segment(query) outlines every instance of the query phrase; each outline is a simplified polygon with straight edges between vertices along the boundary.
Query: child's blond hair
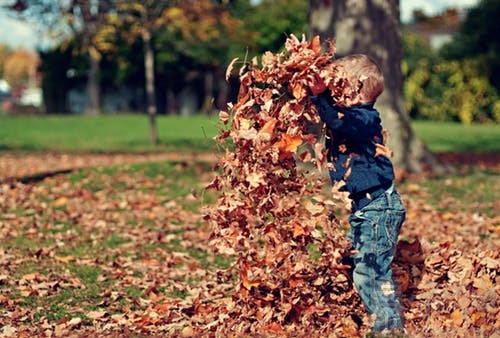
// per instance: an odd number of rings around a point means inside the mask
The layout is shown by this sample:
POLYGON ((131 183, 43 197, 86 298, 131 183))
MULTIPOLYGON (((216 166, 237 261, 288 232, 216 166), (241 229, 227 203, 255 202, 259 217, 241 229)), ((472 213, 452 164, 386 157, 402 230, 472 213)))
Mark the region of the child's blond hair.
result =
POLYGON ((384 91, 384 77, 379 67, 371 58, 364 54, 353 54, 338 59, 333 62, 336 64, 342 65, 348 75, 348 80, 354 85, 360 85, 360 90, 359 92, 363 101, 370 102, 375 102, 378 97, 384 91))

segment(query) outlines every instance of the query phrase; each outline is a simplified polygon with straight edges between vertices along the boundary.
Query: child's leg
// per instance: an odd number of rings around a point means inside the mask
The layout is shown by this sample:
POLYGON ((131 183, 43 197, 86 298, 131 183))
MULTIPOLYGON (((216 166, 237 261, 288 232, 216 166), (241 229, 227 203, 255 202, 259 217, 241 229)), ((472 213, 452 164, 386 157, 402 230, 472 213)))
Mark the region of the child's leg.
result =
POLYGON ((353 278, 355 286, 367 309, 371 313, 377 314, 373 330, 377 332, 386 329, 401 329, 403 326, 399 310, 399 304, 395 292, 390 265, 394 257, 399 232, 405 217, 405 212, 399 196, 396 192, 382 194, 366 207, 352 214, 350 218, 351 229, 349 237, 352 241, 353 249, 359 252, 354 255, 354 265, 353 278))

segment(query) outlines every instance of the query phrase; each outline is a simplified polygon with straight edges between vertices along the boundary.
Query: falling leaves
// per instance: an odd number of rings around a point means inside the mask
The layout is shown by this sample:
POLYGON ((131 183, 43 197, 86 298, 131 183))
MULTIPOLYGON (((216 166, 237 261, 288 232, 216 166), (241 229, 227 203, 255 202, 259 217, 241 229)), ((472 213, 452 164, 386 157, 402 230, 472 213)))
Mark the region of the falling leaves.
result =
MULTIPOLYGON (((333 214, 335 203, 332 198, 321 191, 331 183, 320 171, 326 163, 322 145, 317 137, 306 130, 310 124, 319 123, 320 119, 310 101, 308 83, 310 76, 330 76, 336 72, 332 66, 334 46, 322 53, 318 36, 310 42, 291 36, 286 43, 286 52, 275 54, 268 52, 262 56, 262 68, 254 59, 240 75, 241 85, 238 101, 222 117, 221 123, 231 120, 230 128, 223 128, 217 140, 223 145, 229 137, 232 145, 217 165, 222 171, 209 186, 219 191, 218 203, 207 210, 207 219, 212 226, 211 245, 220 252, 230 252, 237 257, 234 268, 238 270, 239 286, 232 295, 236 305, 229 313, 230 317, 218 327, 217 332, 224 335, 287 334, 311 329, 324 335, 334 334, 343 335, 360 329, 360 324, 339 325, 334 318, 355 316, 362 317, 360 302, 352 290, 342 258, 348 254, 348 245, 333 214), (312 170, 299 168, 298 159, 303 167, 309 166, 312 170), (259 318, 259 321, 248 321, 244 318, 259 318), (327 68, 331 71, 327 74, 321 71, 327 68), (342 295, 349 295, 348 303, 342 295)), ((336 85, 334 92, 339 100, 350 91, 346 82, 338 79, 329 82, 331 86, 336 85)))
POLYGON ((302 137, 299 136, 301 135, 295 135, 295 136, 287 134, 284 134, 280 140, 276 142, 273 146, 277 148, 281 154, 280 157, 281 160, 288 156, 290 157, 297 152, 298 148, 303 142, 302 137))
MULTIPOLYGON (((319 39, 315 37, 311 42, 291 36, 286 42, 284 52, 278 54, 264 53, 261 68, 255 58, 240 70, 241 87, 238 100, 223 117, 224 128, 216 139, 222 144, 230 139, 231 149, 226 149, 217 166, 220 172, 209 186, 220 194, 217 203, 208 209, 206 219, 212 227, 211 244, 216 250, 236 256, 232 269, 238 270, 239 284, 233 294, 234 308, 223 307, 218 310, 229 315, 218 327, 216 333, 222 335, 270 335, 285 336, 292 334, 326 336, 360 336, 367 330, 370 322, 352 285, 352 278, 343 262, 349 251, 343 223, 332 215, 336 212, 343 212, 343 206, 339 208, 334 200, 350 205, 350 200, 334 186, 330 195, 324 193, 329 184, 320 173, 328 166, 319 138, 306 132, 308 125, 320 122, 315 109, 310 103, 308 84, 311 77, 320 77, 339 104, 348 103, 358 91, 345 78, 345 71, 332 65, 335 49, 332 43, 329 50, 321 51, 319 39)), ((486 268, 473 256, 451 247, 451 240, 447 239, 438 243, 401 241, 394 269, 394 275, 403 294, 403 303, 409 331, 412 335, 442 333, 446 335, 470 336, 495 330, 492 319, 498 315, 496 297, 498 290, 492 291, 498 270, 498 255, 490 251, 485 252, 490 268, 486 268)), ((440 213, 420 227, 437 222, 456 222, 456 213, 440 213)), ((390 149, 376 142, 376 156, 392 157, 390 149)), ((420 188, 413 188, 414 192, 421 193, 420 188)), ((413 212, 411 205, 408 214, 413 212)))

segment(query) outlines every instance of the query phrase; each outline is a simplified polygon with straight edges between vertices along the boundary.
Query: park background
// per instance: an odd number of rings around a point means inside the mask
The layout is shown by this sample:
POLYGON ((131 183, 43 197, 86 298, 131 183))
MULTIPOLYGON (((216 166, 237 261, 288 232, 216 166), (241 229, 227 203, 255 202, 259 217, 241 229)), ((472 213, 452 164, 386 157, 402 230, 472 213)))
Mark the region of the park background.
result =
MULTIPOLYGON (((86 335, 90 333, 135 335, 207 333, 214 328, 200 318, 209 316, 210 304, 228 300, 236 280, 217 283, 217 270, 229 268, 232 259, 214 254, 209 245, 209 231, 203 221, 203 208, 214 203, 215 197, 202 189, 212 179, 214 162, 221 151, 213 140, 219 127, 218 112, 237 99, 237 73, 226 79, 226 67, 233 58, 250 59, 267 51, 279 52, 289 34, 309 33, 309 6, 315 1, 151 1, 137 2, 77 1, 61 7, 57 1, 3 1, 2 15, 33 28, 38 42, 29 49, 15 39, 0 45, 0 207, 1 253, 0 333, 11 337, 29 333, 86 335), (207 303, 192 305, 204 295, 207 303)), ((416 135, 450 171, 435 173, 424 166, 420 172, 401 172, 400 189, 407 199, 409 218, 401 239, 421 246, 407 250, 415 264, 410 275, 402 273, 409 267, 399 264, 400 275, 408 279, 405 307, 412 334, 440 336, 488 336, 499 325, 491 321, 499 312, 492 307, 499 293, 493 271, 498 270, 499 197, 500 107, 498 96, 498 2, 482 0, 463 7, 444 6, 430 14, 419 8, 403 18, 401 67, 404 107, 416 135), (416 275, 426 275, 425 284, 416 275)), ((12 35, 4 30, 1 37, 12 35)))

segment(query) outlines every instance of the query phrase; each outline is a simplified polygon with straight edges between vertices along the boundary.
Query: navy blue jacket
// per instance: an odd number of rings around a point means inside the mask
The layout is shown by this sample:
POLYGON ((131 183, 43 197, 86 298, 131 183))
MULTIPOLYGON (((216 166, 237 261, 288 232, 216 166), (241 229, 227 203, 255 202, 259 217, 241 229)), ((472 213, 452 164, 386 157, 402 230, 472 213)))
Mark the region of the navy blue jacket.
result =
POLYGON ((390 159, 382 155, 376 156, 376 143, 383 144, 383 139, 381 121, 379 114, 374 108, 374 103, 361 104, 348 107, 335 106, 328 92, 315 96, 311 96, 311 100, 315 105, 322 120, 327 125, 327 133, 326 146, 328 150, 329 161, 333 162, 334 170, 329 171, 333 182, 340 181, 345 181, 346 185, 344 189, 350 193, 350 197, 353 201, 353 212, 365 206, 391 186, 394 179, 394 170, 390 159))

